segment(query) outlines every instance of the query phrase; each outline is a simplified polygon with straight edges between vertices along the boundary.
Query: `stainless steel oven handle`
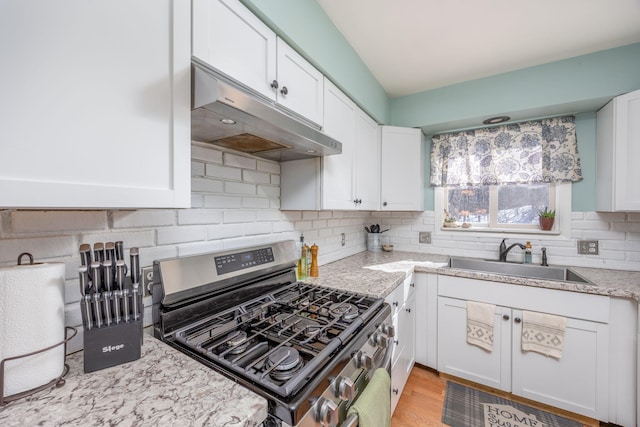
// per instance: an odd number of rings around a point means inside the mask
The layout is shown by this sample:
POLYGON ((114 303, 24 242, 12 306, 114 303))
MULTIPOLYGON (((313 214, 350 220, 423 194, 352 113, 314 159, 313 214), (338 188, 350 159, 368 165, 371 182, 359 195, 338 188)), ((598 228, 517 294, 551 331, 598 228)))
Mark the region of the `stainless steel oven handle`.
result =
POLYGON ((341 425, 340 427, 357 427, 359 424, 359 419, 357 414, 350 414, 341 425))

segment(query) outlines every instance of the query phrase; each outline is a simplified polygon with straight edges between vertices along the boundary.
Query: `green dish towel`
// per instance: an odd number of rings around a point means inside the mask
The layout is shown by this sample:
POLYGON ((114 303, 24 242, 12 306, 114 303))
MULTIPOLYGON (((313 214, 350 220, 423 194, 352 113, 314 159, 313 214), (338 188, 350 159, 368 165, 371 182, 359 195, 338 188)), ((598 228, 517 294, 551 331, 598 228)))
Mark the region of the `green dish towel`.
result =
POLYGON ((391 381, 388 372, 383 368, 378 368, 374 373, 367 386, 360 396, 349 409, 347 415, 350 415, 354 413, 358 415, 358 427, 390 427, 391 421, 391 406, 390 387, 391 381))

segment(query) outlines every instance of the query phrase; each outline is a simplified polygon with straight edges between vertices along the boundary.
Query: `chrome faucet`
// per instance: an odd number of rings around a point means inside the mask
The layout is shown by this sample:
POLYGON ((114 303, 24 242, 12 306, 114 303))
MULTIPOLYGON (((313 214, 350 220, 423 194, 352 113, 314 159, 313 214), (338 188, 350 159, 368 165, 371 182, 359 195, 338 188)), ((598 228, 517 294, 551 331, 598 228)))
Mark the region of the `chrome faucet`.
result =
POLYGON ((499 248, 499 261, 502 262, 506 262, 507 260, 507 256, 510 251, 513 247, 518 246, 525 251, 526 247, 524 244, 519 243, 515 243, 507 247, 505 243, 507 239, 506 238, 502 240, 502 241, 499 248))

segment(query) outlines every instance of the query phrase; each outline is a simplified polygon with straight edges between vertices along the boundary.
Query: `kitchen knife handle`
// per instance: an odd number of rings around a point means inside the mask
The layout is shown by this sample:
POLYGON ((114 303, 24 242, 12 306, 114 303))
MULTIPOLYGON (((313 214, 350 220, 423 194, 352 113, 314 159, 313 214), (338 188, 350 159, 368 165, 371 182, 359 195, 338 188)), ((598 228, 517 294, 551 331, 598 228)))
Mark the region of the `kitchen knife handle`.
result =
POLYGON ((104 245, 104 244, 100 242, 96 242, 98 243, 95 243, 93 248, 94 252, 94 261, 98 261, 101 262, 105 260, 104 245))
POLYGON ((92 261, 91 258, 91 246, 88 244, 81 244, 79 248, 81 264, 82 266, 86 266, 88 269, 90 266, 92 261))
POLYGON ((120 290, 123 290, 125 284, 126 270, 126 265, 124 261, 125 260, 117 260, 116 263, 116 276, 115 283, 116 287, 120 290))
POLYGON ((123 241, 116 241, 115 244, 115 257, 116 261, 120 260, 124 260, 124 248, 123 241))
POLYGON ((101 265, 100 261, 93 261, 91 265, 92 288, 92 293, 96 294, 101 291, 101 265))
POLYGON ((90 330, 92 329, 93 325, 91 314, 91 295, 84 295, 81 301, 82 309, 82 314, 83 322, 85 329, 90 330))
POLYGON ((138 303, 139 297, 139 292, 138 285, 136 282, 133 286, 132 295, 133 318, 133 320, 136 321, 139 319, 139 307, 138 303))
POLYGON ((113 291, 112 272, 112 259, 107 259, 101 263, 103 270, 104 281, 103 284, 103 289, 108 292, 113 291))
POLYGON ((130 257, 131 279, 133 284, 136 284, 140 282, 140 272, 139 253, 139 249, 136 247, 132 247, 130 250, 130 257))
POLYGON ((87 291, 88 277, 88 273, 87 266, 83 265, 78 268, 79 274, 79 284, 80 292, 82 296, 85 296, 87 291))

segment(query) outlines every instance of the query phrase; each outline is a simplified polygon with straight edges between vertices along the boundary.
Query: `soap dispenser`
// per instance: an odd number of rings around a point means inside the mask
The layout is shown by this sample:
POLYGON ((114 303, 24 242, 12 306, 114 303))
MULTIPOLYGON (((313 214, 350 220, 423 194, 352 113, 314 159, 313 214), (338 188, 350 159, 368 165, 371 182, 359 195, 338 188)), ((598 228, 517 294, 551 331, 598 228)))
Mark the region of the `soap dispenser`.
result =
POLYGON ((532 250, 531 252, 532 246, 530 241, 526 241, 525 246, 524 263, 532 263, 532 250))

